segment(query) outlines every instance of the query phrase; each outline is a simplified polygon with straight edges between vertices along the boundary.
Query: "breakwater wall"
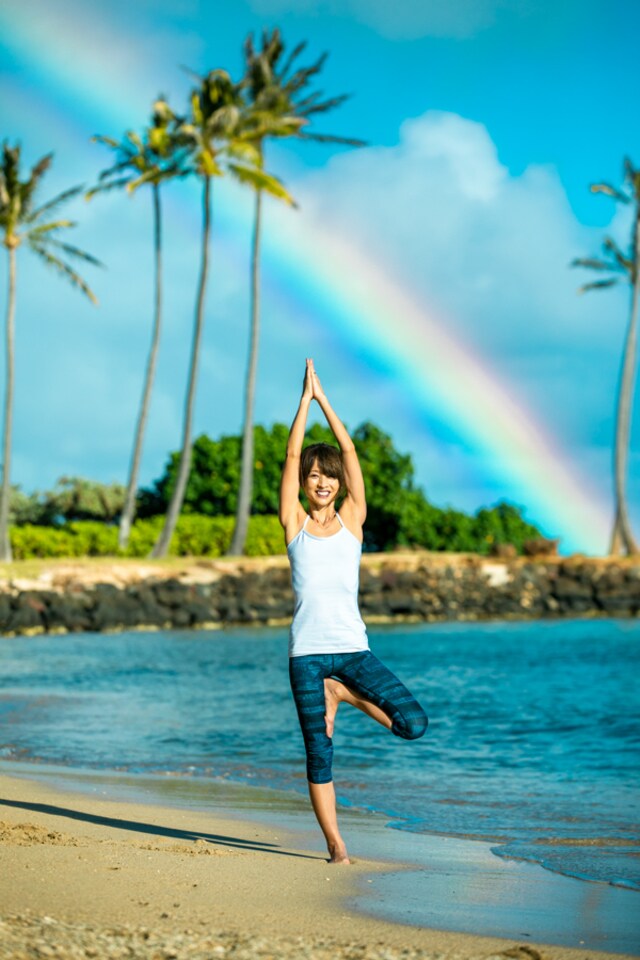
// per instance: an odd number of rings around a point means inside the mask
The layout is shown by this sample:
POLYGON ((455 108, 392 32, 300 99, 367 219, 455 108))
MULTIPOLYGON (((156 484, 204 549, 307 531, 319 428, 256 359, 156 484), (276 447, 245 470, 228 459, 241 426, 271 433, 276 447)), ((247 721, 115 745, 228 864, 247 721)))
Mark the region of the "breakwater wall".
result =
MULTIPOLYGON (((30 578, 12 576, 0 581, 0 633, 7 635, 52 632, 103 631, 138 628, 198 628, 246 624, 281 624, 290 620, 293 604, 289 568, 285 556, 252 560, 191 560, 171 569, 150 563, 114 561, 111 565, 58 564, 30 578)), ((640 560, 618 560, 583 558, 492 559, 469 555, 412 553, 364 556, 361 572, 360 604, 364 619, 368 622, 548 618, 592 616, 640 617, 640 560)))

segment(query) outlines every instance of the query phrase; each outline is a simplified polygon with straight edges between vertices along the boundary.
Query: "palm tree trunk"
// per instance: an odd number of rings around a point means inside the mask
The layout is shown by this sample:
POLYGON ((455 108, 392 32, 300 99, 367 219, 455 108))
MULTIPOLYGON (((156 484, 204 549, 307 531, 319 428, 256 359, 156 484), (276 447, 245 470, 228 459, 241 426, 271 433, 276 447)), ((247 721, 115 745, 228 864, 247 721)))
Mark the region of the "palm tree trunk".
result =
POLYGON ((208 272, 211 217, 210 202, 210 177, 205 176, 203 195, 203 223, 201 265, 196 307, 196 312, 184 417, 182 446, 176 481, 162 531, 150 555, 157 558, 166 556, 181 511, 190 471, 192 450, 191 437, 193 413, 196 391, 198 366, 204 317, 204 307, 208 272))
POLYGON ((157 183, 152 184, 154 223, 155 277, 155 309, 151 343, 148 357, 142 398, 137 422, 126 496, 119 527, 119 549, 124 550, 128 545, 131 527, 135 512, 135 502, 142 449, 156 369, 161 327, 162 289, 162 245, 160 189, 157 183))
POLYGON ((611 556, 617 556, 623 552, 623 540, 621 531, 620 514, 619 509, 616 508, 614 523, 610 539, 609 554, 611 556))
POLYGON ((638 272, 638 258, 640 254, 640 208, 636 213, 634 261, 635 263, 629 324, 625 342, 619 390, 614 453, 614 475, 616 510, 616 519, 612 536, 612 549, 614 546, 618 535, 626 552, 630 554, 638 552, 638 547, 631 530, 626 501, 626 478, 631 420, 631 412, 636 366, 638 302, 640 283, 638 272))
POLYGON ((252 500, 254 460, 254 437, 253 418, 260 330, 259 293, 259 260, 261 229, 262 190, 257 190, 252 252, 251 317, 251 330, 249 354, 245 388, 245 402, 241 470, 236 522, 231 546, 228 552, 231 555, 240 555, 244 552, 252 500))
POLYGON ((9 530, 9 512, 11 489, 10 475, 14 380, 14 327, 16 276, 16 253, 14 247, 8 247, 9 261, 8 294, 6 326, 6 373, 4 423, 2 487, 0 493, 0 559, 5 562, 12 562, 12 554, 9 530))

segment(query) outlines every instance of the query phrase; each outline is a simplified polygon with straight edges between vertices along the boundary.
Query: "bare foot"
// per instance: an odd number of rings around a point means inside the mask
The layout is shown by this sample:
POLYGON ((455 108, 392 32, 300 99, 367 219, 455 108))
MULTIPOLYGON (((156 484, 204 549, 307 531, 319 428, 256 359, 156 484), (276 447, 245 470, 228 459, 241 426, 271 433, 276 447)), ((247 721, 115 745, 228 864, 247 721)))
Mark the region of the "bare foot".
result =
POLYGON ((350 865, 351 862, 348 855, 346 847, 342 841, 329 845, 330 860, 329 861, 330 864, 339 864, 350 865))
POLYGON ((332 678, 324 679, 325 709, 325 720, 327 736, 332 739, 334 728, 334 724, 339 704, 344 699, 341 692, 346 691, 345 686, 339 681, 332 678))

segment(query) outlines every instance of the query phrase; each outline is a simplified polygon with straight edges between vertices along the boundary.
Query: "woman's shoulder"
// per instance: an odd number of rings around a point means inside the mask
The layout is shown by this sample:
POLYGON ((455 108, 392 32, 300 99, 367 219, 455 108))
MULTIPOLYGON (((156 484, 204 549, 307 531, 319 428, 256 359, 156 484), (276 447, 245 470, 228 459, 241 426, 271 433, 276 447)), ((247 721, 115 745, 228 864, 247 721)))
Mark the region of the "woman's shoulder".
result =
POLYGON ((363 542, 363 525, 353 508, 353 504, 350 502, 350 498, 347 497, 338 511, 339 517, 344 527, 361 543, 363 542))

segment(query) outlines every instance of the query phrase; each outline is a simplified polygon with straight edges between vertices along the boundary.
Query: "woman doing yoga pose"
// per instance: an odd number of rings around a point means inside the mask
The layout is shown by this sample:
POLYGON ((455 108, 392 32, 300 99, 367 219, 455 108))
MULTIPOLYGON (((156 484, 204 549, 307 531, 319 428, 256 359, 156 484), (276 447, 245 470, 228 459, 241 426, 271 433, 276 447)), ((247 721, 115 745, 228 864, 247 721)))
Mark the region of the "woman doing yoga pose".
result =
POLYGON ((281 483, 279 517, 285 533, 295 598, 295 608, 290 633, 289 652, 290 680, 305 745, 310 798, 317 820, 324 834, 332 863, 349 864, 347 849, 338 829, 335 794, 332 778, 332 737, 336 712, 341 701, 353 705, 398 736, 411 741, 424 735, 428 722, 425 712, 406 687, 370 652, 366 630, 358 608, 359 568, 366 511, 365 487, 356 450, 350 436, 332 408, 322 388, 312 362, 308 358, 302 396, 290 433, 281 483), (312 400, 318 403, 340 448, 316 443, 302 449, 308 413, 312 400), (309 504, 308 512, 303 508, 299 496, 301 486, 309 504), (344 492, 344 497, 338 513, 335 500, 344 492))

